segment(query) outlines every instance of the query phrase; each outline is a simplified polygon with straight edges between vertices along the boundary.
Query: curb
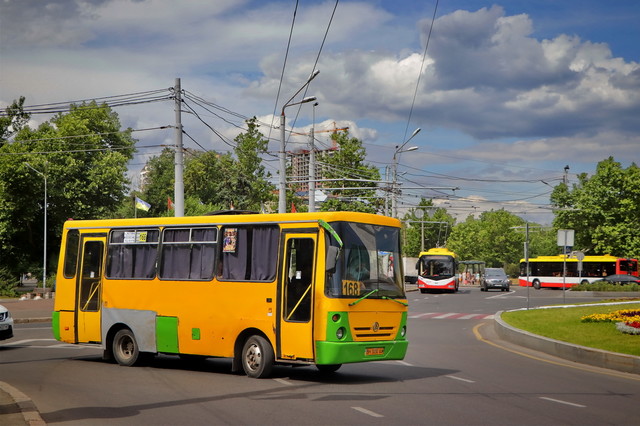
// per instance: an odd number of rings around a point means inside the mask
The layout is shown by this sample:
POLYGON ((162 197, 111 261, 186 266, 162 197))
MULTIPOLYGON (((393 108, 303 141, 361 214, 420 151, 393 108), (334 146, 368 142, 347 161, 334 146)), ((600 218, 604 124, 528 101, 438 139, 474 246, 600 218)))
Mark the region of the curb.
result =
POLYGON ((14 323, 17 324, 32 323, 51 322, 53 318, 49 317, 43 317, 39 318, 14 318, 14 323))
POLYGON ((631 355, 616 353, 598 349, 571 344, 556 340, 533 334, 513 327, 503 321, 500 315, 505 311, 500 311, 495 314, 494 328, 499 337, 505 340, 518 345, 542 352, 568 360, 598 367, 611 369, 627 373, 640 374, 640 357, 631 355))
POLYGON ((18 407, 26 423, 26 424, 36 426, 46 425, 32 400, 22 392, 7 383, 0 381, 0 391, 5 392, 10 395, 10 396, 18 407))

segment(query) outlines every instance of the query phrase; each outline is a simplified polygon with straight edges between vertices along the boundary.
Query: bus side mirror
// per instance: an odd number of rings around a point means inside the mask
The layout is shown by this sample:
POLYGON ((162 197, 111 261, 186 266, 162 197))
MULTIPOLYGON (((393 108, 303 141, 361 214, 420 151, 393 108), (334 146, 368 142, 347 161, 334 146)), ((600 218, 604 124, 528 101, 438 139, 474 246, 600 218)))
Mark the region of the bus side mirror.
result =
POLYGON ((338 255, 339 257, 340 248, 335 246, 328 246, 326 256, 325 268, 327 272, 335 272, 337 261, 338 255))

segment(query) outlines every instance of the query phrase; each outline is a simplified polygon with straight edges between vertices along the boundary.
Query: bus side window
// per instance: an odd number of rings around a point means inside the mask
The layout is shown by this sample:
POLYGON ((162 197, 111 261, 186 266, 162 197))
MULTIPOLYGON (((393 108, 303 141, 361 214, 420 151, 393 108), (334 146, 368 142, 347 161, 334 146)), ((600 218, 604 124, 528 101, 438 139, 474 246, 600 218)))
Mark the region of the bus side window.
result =
POLYGON ((223 227, 222 232, 222 241, 217 275, 218 279, 238 281, 273 281, 276 277, 278 253, 278 246, 280 235, 279 226, 268 226, 245 226, 223 227))
POLYGON ((76 273, 78 256, 79 242, 79 231, 76 229, 70 229, 67 234, 67 241, 65 247, 64 268, 63 272, 65 278, 73 278, 76 273))

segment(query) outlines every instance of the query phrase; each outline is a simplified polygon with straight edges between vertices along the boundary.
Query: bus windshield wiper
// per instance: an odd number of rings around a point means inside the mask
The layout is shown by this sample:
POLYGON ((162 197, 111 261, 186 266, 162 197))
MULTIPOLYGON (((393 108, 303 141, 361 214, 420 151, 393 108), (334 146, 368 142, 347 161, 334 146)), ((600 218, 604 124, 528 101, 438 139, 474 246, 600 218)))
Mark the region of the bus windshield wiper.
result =
POLYGON ((386 296, 381 296, 381 299, 390 300, 394 301, 402 305, 407 306, 408 306, 408 303, 403 302, 394 298, 393 298, 386 296))
POLYGON ((374 289, 357 300, 353 302, 349 303, 349 306, 353 306, 357 304, 361 301, 367 298, 374 293, 378 292, 380 290, 378 289, 374 289))

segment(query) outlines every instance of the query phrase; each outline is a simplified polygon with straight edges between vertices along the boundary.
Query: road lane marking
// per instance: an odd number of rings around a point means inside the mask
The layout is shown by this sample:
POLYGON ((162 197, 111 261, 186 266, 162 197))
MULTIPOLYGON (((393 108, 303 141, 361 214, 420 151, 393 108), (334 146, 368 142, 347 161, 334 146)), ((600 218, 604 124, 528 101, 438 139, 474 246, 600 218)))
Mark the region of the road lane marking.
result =
POLYGON ((460 315, 457 313, 447 313, 445 314, 433 317, 435 319, 442 319, 450 317, 456 315, 460 315))
POLYGON ((446 377, 457 380, 469 383, 475 383, 475 381, 467 379, 465 379, 460 377, 449 375, 448 375, 444 377, 446 377))
POLYGON ((573 365, 566 362, 559 362, 532 355, 506 347, 490 341, 486 339, 480 334, 479 329, 487 323, 483 322, 474 326, 472 330, 477 340, 478 340, 495 347, 524 357, 559 366, 571 368, 592 373, 597 373, 610 376, 627 379, 635 381, 640 381, 640 377, 637 378, 624 373, 619 373, 615 371, 602 371, 593 367, 587 366, 573 365))
POLYGON ((377 418, 384 417, 384 416, 378 413, 376 413, 374 412, 361 407, 350 407, 355 410, 373 417, 379 417, 377 418))
POLYGON ((274 381, 276 381, 284 385, 291 386, 293 385, 293 383, 288 381, 284 379, 279 378, 275 378, 274 381))
POLYGON ((485 320, 494 319, 494 314, 478 314, 454 313, 428 312, 430 313, 412 314, 409 315, 409 319, 459 319, 466 320, 470 319, 481 320, 485 320))
POLYGON ((565 401, 552 398, 544 397, 538 397, 541 399, 549 401, 558 403, 572 406, 582 408, 586 408, 586 406, 584 405, 573 403, 565 401))

